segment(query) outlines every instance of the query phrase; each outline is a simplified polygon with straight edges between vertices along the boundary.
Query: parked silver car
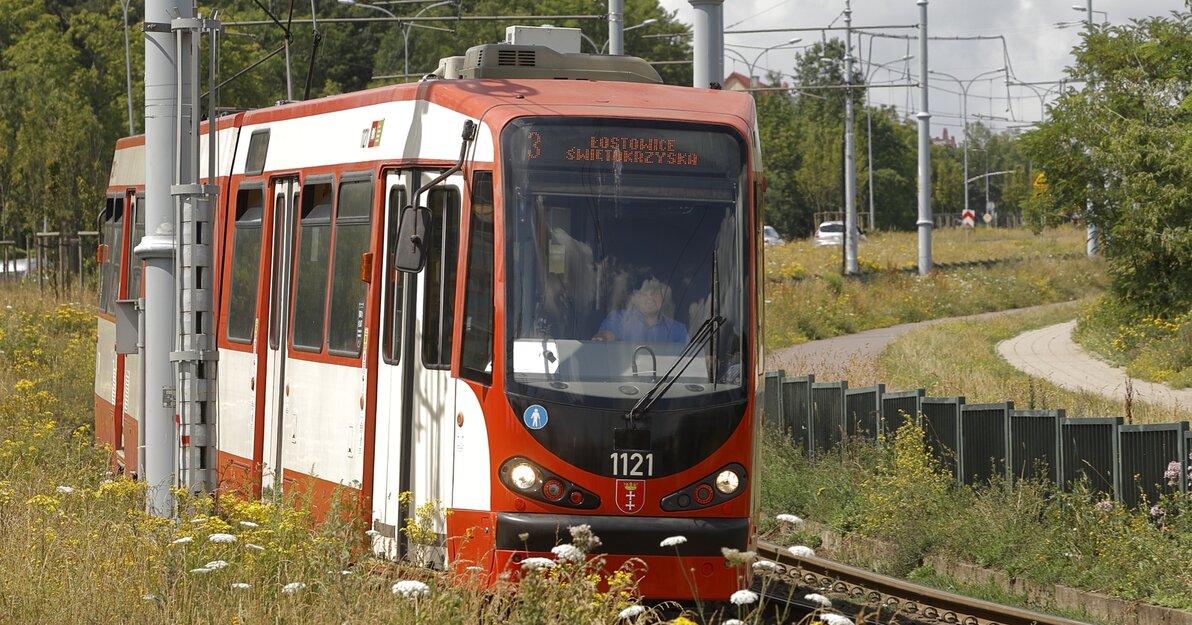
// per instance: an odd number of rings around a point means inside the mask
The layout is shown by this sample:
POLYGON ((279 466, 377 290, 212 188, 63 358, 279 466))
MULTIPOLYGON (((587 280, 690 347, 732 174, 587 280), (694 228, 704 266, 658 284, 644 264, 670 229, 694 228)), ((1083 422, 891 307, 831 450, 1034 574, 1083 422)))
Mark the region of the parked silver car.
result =
POLYGON ((773 245, 784 244, 783 240, 774 227, 768 225, 763 227, 763 240, 765 245, 773 245))
MULTIPOLYGON (((820 224, 813 236, 813 246, 819 246, 842 245, 844 241, 845 225, 843 221, 825 221, 820 224)), ((866 239, 865 234, 858 227, 857 231, 858 239, 862 241, 866 239)))

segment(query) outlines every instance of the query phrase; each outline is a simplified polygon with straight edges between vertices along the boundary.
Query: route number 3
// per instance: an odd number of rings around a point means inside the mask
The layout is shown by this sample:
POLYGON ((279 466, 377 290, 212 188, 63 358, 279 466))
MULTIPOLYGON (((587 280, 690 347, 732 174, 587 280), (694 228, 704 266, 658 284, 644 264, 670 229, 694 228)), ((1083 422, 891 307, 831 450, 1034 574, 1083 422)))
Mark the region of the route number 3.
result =
POLYGON ((528 158, 534 159, 540 156, 541 152, 541 137, 539 131, 531 131, 528 135, 528 158))
POLYGON ((653 453, 625 452, 614 452, 609 455, 612 462, 612 473, 614 477, 651 477, 654 473, 653 463, 654 463, 653 453))

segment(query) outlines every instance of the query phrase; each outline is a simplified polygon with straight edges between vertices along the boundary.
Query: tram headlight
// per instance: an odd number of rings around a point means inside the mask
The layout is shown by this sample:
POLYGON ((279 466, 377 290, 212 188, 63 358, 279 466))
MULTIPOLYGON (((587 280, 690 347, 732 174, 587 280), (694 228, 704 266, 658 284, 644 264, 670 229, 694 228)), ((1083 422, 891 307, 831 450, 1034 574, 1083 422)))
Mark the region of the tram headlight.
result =
POLYGON ((736 473, 730 470, 723 470, 717 476, 715 482, 717 489, 724 494, 732 494, 740 487, 740 478, 736 473))
POLYGON ((509 475, 511 481, 516 488, 525 491, 532 489, 539 482, 539 477, 537 469, 527 462, 519 462, 512 467, 509 475))

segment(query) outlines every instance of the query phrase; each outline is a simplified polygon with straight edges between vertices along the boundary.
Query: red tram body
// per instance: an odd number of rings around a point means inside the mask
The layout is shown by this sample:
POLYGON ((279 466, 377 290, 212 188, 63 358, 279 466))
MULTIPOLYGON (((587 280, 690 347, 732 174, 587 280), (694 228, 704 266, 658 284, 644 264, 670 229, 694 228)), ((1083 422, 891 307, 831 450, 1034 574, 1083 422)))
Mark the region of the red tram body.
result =
MULTIPOLYGON (((234 114, 217 120, 218 199, 214 247, 218 364, 217 437, 220 488, 242 488, 254 494, 298 487, 325 502, 334 489, 351 489, 370 512, 376 551, 400 556, 404 514, 429 502, 448 512, 435 521, 442 543, 429 565, 482 571, 489 581, 527 556, 546 555, 576 524, 590 524, 611 567, 636 558, 647 566, 639 588, 649 598, 725 599, 743 583, 720 549, 753 547, 761 376, 761 166, 753 102, 747 94, 617 81, 477 78, 430 80, 234 114), (425 270, 405 274, 393 266, 401 209, 415 200, 431 212, 425 270), (637 290, 652 285, 657 315, 645 317, 645 335, 632 336, 637 290), (460 128, 470 119, 477 129, 460 167, 460 128), (659 543, 679 534, 687 539, 677 550, 659 543), (451 173, 417 198, 417 190, 445 172, 451 173), (412 507, 398 503, 401 492, 411 493, 412 507)), ((140 269, 131 252, 143 235, 144 137, 118 142, 103 218, 95 416, 97 436, 130 472, 136 468, 141 411, 137 356, 115 353, 115 301, 140 296, 140 269)))

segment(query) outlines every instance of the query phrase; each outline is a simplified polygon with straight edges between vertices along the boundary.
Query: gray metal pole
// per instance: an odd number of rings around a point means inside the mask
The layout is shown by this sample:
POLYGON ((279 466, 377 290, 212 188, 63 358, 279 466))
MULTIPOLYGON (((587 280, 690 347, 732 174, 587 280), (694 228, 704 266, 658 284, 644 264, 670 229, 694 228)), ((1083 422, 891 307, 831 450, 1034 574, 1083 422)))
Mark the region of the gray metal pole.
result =
POLYGON ((869 215, 869 229, 872 231, 876 229, 875 224, 875 219, 873 189, 873 172, 872 129, 871 108, 867 99, 866 105, 867 125, 868 161, 867 159, 869 215))
MULTIPOLYGON (((1086 210, 1085 214, 1086 224, 1086 256, 1095 256, 1098 252, 1098 238, 1099 234, 1091 219, 1093 207, 1092 198, 1092 184, 1088 184, 1088 191, 1086 199, 1086 210)), ((1093 4, 1092 0, 1087 0, 1086 7, 1086 26, 1091 33, 1093 22, 1093 4)), ((1087 88, 1095 89, 1095 85, 1090 84, 1087 88)))
MULTIPOLYGON (((969 166, 968 159, 969 145, 967 109, 967 96, 968 86, 962 85, 962 123, 964 126, 963 167, 964 171, 963 176, 964 182, 964 209, 966 212, 970 209, 968 180, 969 166)), ((973 84, 970 81, 969 85, 973 84)))
POLYGON ((128 28, 128 10, 131 0, 122 0, 124 27, 125 53, 126 59, 126 82, 128 103, 127 107, 128 111, 129 135, 135 134, 135 125, 133 107, 133 98, 131 80, 131 63, 130 42, 128 28))
POLYGON ((845 66, 845 191, 846 214, 845 219, 845 274, 859 274, 858 253, 856 190, 856 163, 854 125, 854 112, 851 82, 853 71, 853 61, 851 35, 851 2, 846 0, 846 7, 844 12, 846 33, 845 66))
MULTIPOLYGON (((171 490, 175 481, 174 464, 176 441, 173 404, 174 370, 170 357, 175 335, 175 225, 171 187, 177 158, 187 158, 191 151, 175 143, 175 117, 183 113, 176 108, 176 89, 189 89, 189 85, 176 83, 175 65, 187 63, 177 54, 170 24, 174 17, 193 17, 194 10, 190 0, 146 0, 145 19, 145 182, 145 236, 134 252, 144 261, 145 309, 142 367, 144 375, 145 408, 140 426, 146 443, 139 456, 143 467, 140 474, 147 484, 146 512, 167 517, 174 514, 171 490)), ((186 171, 188 164, 178 163, 186 171)))
POLYGON ((693 86, 697 88, 708 88, 712 82, 719 83, 723 78, 723 0, 688 0, 695 11, 693 23, 693 86))
POLYGON ((920 275, 927 275, 932 267, 931 240, 933 222, 930 201, 931 193, 930 116, 928 98, 928 39, 927 26, 928 0, 917 0, 920 15, 919 28, 920 58, 920 109, 916 115, 918 122, 918 164, 919 168, 918 177, 918 262, 920 275))
POLYGON ((608 18, 609 40, 609 48, 608 53, 611 55, 624 55, 624 0, 609 0, 608 4, 609 8, 608 18))

